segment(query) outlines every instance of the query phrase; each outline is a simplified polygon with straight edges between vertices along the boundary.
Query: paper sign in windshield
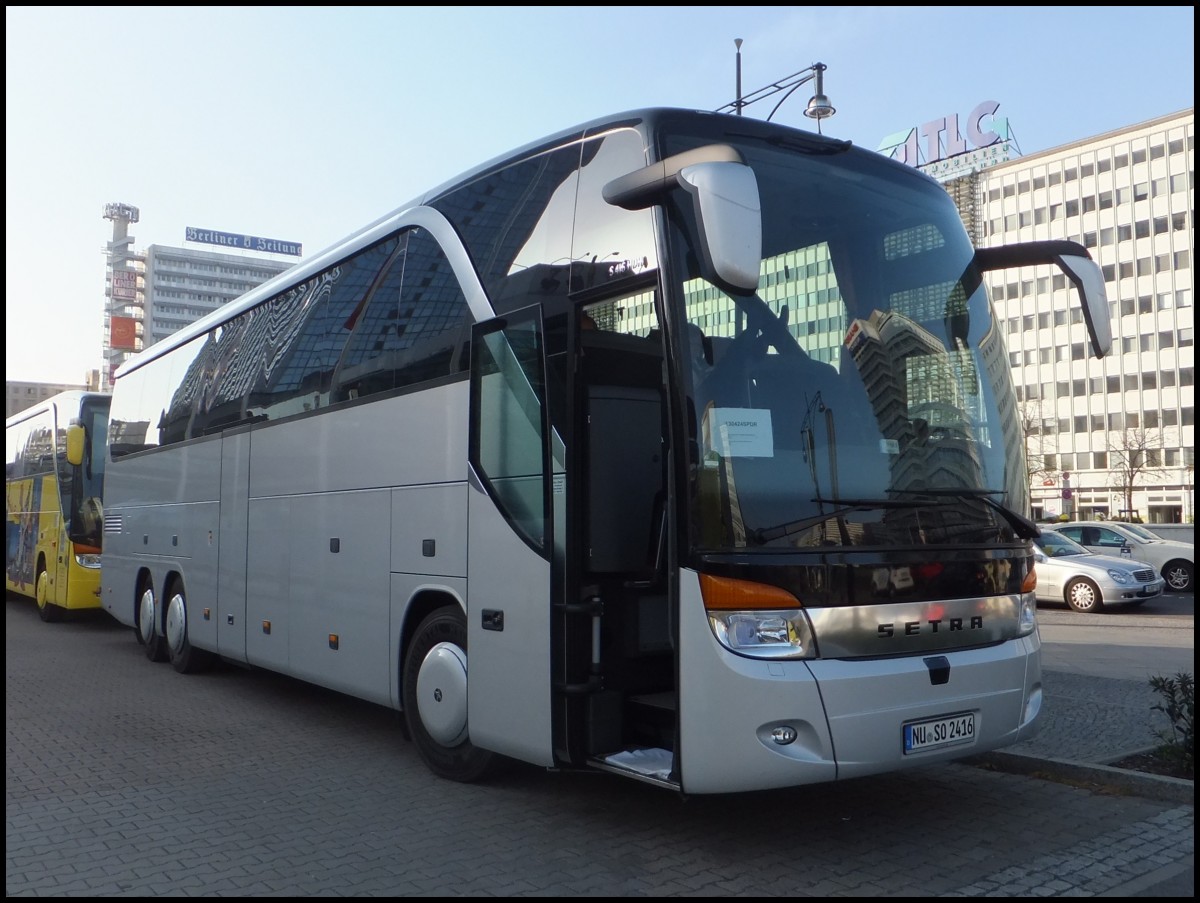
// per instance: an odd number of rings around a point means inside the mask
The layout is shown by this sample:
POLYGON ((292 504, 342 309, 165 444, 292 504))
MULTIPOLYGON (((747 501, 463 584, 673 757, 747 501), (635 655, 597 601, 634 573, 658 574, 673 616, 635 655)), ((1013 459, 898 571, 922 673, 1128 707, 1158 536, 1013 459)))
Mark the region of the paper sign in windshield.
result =
POLYGON ((773 437, 770 411, 765 409, 729 408, 711 408, 705 413, 704 429, 710 448, 723 457, 773 457, 773 437))

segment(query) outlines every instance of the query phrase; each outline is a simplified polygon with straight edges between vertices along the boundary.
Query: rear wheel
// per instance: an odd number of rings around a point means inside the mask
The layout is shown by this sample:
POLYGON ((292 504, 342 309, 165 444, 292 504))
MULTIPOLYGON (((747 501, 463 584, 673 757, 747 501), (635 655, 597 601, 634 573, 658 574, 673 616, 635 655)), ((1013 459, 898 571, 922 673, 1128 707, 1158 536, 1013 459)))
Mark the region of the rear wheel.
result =
POLYGON ((158 662, 165 661, 168 655, 165 638, 161 629, 159 608, 152 583, 147 580, 143 585, 139 596, 137 634, 139 642, 143 644, 146 656, 151 661, 158 662))
POLYGON ((63 609, 49 601, 50 593, 48 572, 45 567, 44 562, 39 562, 35 585, 35 596, 39 615, 42 621, 49 623, 60 621, 63 615, 63 609))
POLYGON ((426 765, 440 777, 461 782, 477 781, 494 770, 497 758, 495 754, 475 747, 470 743, 467 718, 467 627, 464 613, 456 606, 435 610, 421 622, 407 652, 403 670, 403 691, 404 713, 408 731, 426 765))
POLYGON ((1076 578, 1069 583, 1066 589, 1065 598, 1071 608, 1079 612, 1096 612, 1103 608, 1101 593, 1096 585, 1090 581, 1082 578, 1076 578))
POLYGON ((1176 592, 1194 592, 1194 567, 1192 563, 1180 560, 1168 562, 1161 572, 1169 590, 1176 592))
POLYGON ((175 670, 181 673, 196 673, 210 668, 214 661, 213 653, 195 648, 190 642, 188 626, 188 613, 186 597, 182 581, 176 580, 168 591, 165 621, 165 639, 168 656, 175 670))

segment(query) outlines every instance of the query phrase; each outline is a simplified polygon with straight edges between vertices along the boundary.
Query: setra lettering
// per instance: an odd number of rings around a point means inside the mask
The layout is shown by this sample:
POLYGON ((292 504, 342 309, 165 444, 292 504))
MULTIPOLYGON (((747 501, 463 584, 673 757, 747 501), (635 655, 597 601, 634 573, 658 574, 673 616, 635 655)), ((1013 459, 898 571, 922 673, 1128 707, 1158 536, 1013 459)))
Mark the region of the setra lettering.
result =
MULTIPOLYGON (((926 633, 935 634, 940 632, 944 629, 953 632, 983 629, 983 616, 975 615, 967 619, 960 618, 921 620, 905 622, 900 627, 904 636, 914 636, 926 633)), ((891 638, 896 635, 897 625, 890 622, 877 625, 877 638, 891 638)))

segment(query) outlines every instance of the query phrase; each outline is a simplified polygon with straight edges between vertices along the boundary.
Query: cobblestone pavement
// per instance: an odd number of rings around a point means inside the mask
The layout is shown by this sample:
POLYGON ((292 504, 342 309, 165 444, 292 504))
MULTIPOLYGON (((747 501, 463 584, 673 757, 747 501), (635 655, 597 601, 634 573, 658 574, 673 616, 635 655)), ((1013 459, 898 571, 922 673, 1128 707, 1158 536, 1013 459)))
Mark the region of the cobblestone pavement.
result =
POLYGON ((208 675, 184 676, 146 660, 131 633, 104 616, 42 625, 32 604, 10 600, 6 607, 6 896, 21 896, 1185 896, 1193 896, 1194 798, 1191 782, 1127 781, 1099 765, 1112 750, 1087 751, 1082 741, 1123 746, 1148 723, 1150 701, 1136 682, 1083 680, 1047 672, 1047 730, 1006 755, 836 784, 751 794, 686 798, 605 774, 553 773, 518 765, 487 785, 463 785, 434 779, 402 736, 395 712, 274 675, 221 666, 208 675))

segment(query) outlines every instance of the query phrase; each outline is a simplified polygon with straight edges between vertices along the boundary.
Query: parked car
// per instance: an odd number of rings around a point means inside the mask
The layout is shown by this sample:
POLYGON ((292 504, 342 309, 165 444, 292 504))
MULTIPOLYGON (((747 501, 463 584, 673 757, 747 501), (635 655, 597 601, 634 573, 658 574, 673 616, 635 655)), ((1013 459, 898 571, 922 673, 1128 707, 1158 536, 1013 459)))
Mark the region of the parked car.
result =
POLYGON ((1139 524, 1104 522, 1055 523, 1047 527, 1079 543, 1091 551, 1104 555, 1125 556, 1150 563, 1163 578, 1169 591, 1194 593, 1194 544, 1162 539, 1139 524))
POLYGON ((1164 581, 1150 563, 1123 557, 1097 555, 1060 533, 1045 528, 1035 540, 1036 596, 1039 602, 1065 602, 1073 609, 1080 612, 1096 612, 1108 605, 1122 604, 1133 607, 1163 593, 1164 581))

